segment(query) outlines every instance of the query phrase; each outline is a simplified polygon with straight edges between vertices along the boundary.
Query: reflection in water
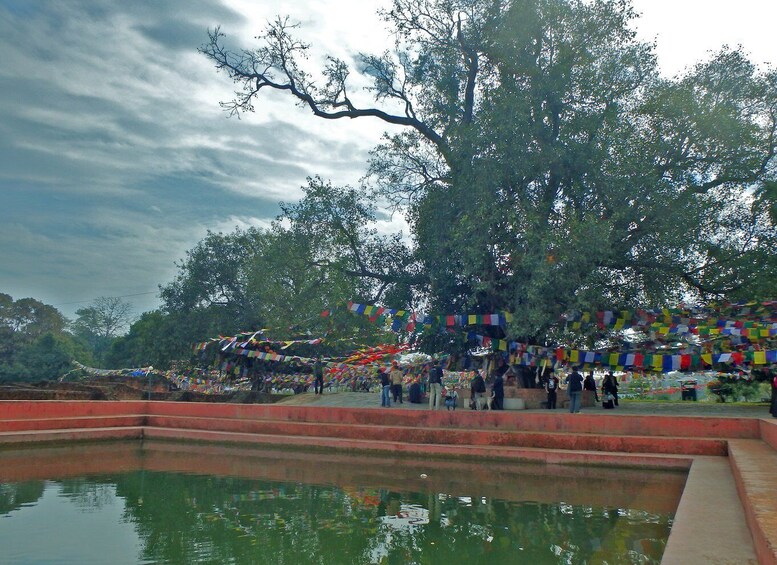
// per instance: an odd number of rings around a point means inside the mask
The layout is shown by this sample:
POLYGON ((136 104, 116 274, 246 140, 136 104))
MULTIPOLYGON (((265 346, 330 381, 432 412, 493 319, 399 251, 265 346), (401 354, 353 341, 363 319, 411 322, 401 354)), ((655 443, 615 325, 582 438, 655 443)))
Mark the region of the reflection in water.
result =
MULTIPOLYGON (((311 455, 247 452, 248 462, 238 464, 238 476, 191 474, 192 467, 209 467, 205 448, 157 445, 142 451, 129 447, 138 457, 136 469, 48 481, 0 482, 0 547, 20 548, 8 535, 19 535, 19 529, 4 526, 25 521, 35 510, 35 502, 50 509, 35 518, 44 521, 34 532, 58 530, 57 543, 92 544, 79 521, 85 513, 100 521, 100 543, 111 544, 105 537, 122 536, 123 543, 113 544, 111 562, 186 563, 445 563, 659 563, 671 524, 672 510, 650 506, 654 486, 681 484, 675 474, 601 470, 579 470, 591 474, 581 485, 602 474, 622 477, 620 482, 609 480, 611 490, 623 492, 622 478, 631 482, 633 507, 572 503, 549 496, 572 480, 575 469, 538 467, 489 464, 489 474, 513 482, 487 486, 478 479, 479 465, 439 461, 398 464, 398 460, 355 459, 311 455), (302 465, 311 481, 280 481, 274 475, 280 467, 290 473, 302 465), (515 482, 544 486, 544 496, 535 496, 515 486, 515 482), (430 481, 419 482, 416 464, 430 470, 430 481), (134 544, 124 539, 130 529, 135 537, 134 544), (59 501, 55 512, 49 498, 59 501), (310 463, 328 459, 325 466, 310 463), (400 480, 381 480, 387 474, 400 480), (194 465, 183 465, 190 455, 194 465), (433 475, 449 476, 434 481, 433 475)), ((46 535, 0 559, 38 563, 58 550, 47 546, 46 535)), ((78 559, 72 547, 60 547, 60 562, 88 562, 89 558, 78 559)), ((13 464, 13 458, 4 452, 1 463, 13 464)), ((224 461, 222 450, 212 462, 224 461)), ((27 452, 27 459, 46 455, 27 452)), ((607 488, 600 480, 595 487, 607 488)))

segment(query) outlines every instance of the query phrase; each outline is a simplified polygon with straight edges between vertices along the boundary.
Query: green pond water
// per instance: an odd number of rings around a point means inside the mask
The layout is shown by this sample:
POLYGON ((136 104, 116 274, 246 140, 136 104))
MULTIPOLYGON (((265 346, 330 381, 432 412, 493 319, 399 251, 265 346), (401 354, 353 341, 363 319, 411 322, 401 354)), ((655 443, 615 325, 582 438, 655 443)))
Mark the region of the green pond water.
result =
POLYGON ((0 451, 0 563, 204 563, 335 564, 340 563, 443 564, 660 563, 685 475, 665 472, 557 467, 484 462, 363 457, 171 443, 123 442, 0 451))

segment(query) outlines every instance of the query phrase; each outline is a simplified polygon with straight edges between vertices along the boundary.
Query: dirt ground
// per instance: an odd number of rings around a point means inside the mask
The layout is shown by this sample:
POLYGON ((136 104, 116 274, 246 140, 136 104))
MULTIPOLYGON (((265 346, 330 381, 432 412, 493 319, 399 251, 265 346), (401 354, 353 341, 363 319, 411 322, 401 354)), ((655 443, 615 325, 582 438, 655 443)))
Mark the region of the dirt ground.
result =
POLYGON ((43 381, 36 383, 0 383, 0 400, 165 400, 198 402, 274 403, 285 398, 285 396, 253 392, 237 392, 219 395, 209 395, 187 391, 169 391, 168 381, 163 379, 140 380, 135 377, 95 377, 87 381, 71 382, 43 381))

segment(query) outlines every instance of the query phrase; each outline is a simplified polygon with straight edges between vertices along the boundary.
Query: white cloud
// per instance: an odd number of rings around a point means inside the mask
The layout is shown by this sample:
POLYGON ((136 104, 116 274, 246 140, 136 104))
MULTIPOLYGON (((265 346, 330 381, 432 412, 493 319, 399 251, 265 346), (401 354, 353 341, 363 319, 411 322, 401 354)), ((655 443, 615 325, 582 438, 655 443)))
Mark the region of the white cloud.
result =
POLYGON ((681 0, 634 0, 635 9, 642 15, 636 23, 639 37, 649 41, 656 40, 658 59, 664 74, 672 76, 689 68, 695 63, 708 58, 710 52, 718 51, 723 44, 733 47, 742 44, 755 62, 762 65, 768 62, 777 63, 777 50, 774 39, 774 23, 777 18, 777 3, 763 0, 681 0))

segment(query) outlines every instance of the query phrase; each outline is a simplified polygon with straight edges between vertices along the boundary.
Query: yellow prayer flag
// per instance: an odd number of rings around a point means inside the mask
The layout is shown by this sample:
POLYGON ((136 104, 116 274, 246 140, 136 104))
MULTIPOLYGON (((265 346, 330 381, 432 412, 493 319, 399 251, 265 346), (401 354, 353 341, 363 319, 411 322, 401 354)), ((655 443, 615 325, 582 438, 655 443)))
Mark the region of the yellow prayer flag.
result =
POLYGON ((755 351, 753 357, 753 363, 755 364, 762 365, 766 364, 766 352, 764 351, 755 351))
POLYGON ((701 355, 701 358, 704 363, 708 365, 712 365, 712 355, 708 353, 706 353, 701 355))
POLYGON ((617 367, 618 363, 619 354, 617 353, 611 353, 609 357, 609 365, 612 367, 617 367))
POLYGON ((661 370, 663 366, 663 356, 661 355, 654 355, 653 358, 653 367, 656 369, 661 370))
POLYGON ((475 315, 470 314, 469 316, 468 314, 468 323, 469 325, 473 325, 477 324, 477 316, 475 315))
POLYGON ((570 353, 570 362, 574 363, 578 363, 579 361, 579 350, 571 350, 570 353))

